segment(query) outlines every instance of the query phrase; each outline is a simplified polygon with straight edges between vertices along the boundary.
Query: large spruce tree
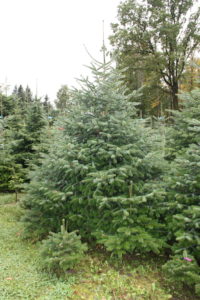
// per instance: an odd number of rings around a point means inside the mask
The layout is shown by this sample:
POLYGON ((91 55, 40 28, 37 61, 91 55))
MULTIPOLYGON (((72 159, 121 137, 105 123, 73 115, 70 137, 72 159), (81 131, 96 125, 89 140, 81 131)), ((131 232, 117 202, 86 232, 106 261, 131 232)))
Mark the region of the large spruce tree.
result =
POLYGON ((98 243, 102 243, 107 249, 119 255, 136 250, 140 252, 152 251, 157 252, 165 246, 165 236, 162 232, 165 226, 162 222, 161 213, 157 210, 163 199, 158 186, 154 189, 156 182, 161 177, 162 159, 158 153, 152 154, 152 143, 148 142, 149 132, 138 120, 134 120, 136 113, 135 105, 129 102, 129 96, 125 96, 126 92, 121 83, 121 78, 113 71, 107 71, 108 65, 92 67, 94 81, 81 80, 82 89, 74 91, 71 106, 62 126, 58 128, 58 134, 57 141, 52 147, 42 166, 33 173, 32 180, 28 188, 28 194, 23 204, 26 211, 24 219, 28 233, 42 236, 53 230, 58 231, 60 227, 60 222, 64 217, 67 221, 69 230, 79 230, 82 236, 88 240, 95 239, 98 243))

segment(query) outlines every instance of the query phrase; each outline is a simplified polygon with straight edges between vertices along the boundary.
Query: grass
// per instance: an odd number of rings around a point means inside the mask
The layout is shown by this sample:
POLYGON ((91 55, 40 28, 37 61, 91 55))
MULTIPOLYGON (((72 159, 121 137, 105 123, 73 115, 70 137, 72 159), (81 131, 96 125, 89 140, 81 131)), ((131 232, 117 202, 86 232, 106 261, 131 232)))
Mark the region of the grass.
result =
POLYGON ((22 226, 19 221, 20 213, 21 211, 17 204, 8 203, 8 199, 12 200, 12 196, 8 195, 0 195, 0 216, 1 214, 0 223, 0 276, 0 300, 23 299, 28 299, 30 300, 35 299, 41 300, 60 299, 69 299, 69 297, 72 293, 71 286, 73 282, 73 277, 71 277, 67 280, 60 279, 40 271, 38 267, 38 246, 26 243, 21 240, 20 235, 22 228, 22 226))
POLYGON ((8 194, 0 194, 0 264, 0 300, 34 299, 41 300, 52 300, 56 299, 63 300, 67 299, 72 300, 124 300, 165 300, 169 299, 176 300, 194 300, 199 299, 186 290, 179 291, 176 287, 176 285, 170 286, 165 283, 165 279, 161 271, 162 257, 158 258, 137 256, 130 257, 121 262, 111 258, 106 254, 101 251, 95 250, 89 252, 82 262, 73 270, 68 271, 61 279, 42 271, 39 266, 40 259, 38 254, 39 244, 31 244, 22 240, 20 236, 23 229, 22 224, 19 222, 21 211, 18 204, 14 203, 15 196, 8 194))
POLYGON ((14 194, 4 193, 6 194, 0 194, 0 205, 8 204, 14 202, 15 200, 15 198, 14 194))

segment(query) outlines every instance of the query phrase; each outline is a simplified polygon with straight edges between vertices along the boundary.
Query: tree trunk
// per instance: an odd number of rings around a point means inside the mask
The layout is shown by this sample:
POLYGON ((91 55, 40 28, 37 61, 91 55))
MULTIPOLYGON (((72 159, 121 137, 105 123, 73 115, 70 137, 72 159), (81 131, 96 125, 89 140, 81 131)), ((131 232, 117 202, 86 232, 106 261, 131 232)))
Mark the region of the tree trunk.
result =
POLYGON ((171 92, 172 90, 172 109, 177 110, 179 109, 178 96, 178 84, 179 83, 175 82, 172 87, 171 92))
POLYGON ((19 191, 15 190, 15 201, 18 202, 18 192, 19 191))

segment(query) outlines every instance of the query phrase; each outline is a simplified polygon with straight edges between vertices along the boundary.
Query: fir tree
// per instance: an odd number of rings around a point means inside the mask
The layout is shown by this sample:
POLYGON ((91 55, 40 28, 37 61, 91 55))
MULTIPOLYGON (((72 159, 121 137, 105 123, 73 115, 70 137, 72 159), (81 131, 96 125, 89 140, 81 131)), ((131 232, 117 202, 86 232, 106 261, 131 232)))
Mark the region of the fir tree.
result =
POLYGON ((21 112, 24 118, 26 115, 26 111, 28 107, 28 100, 27 102, 28 98, 26 98, 30 96, 30 95, 28 90, 24 90, 23 86, 21 85, 17 88, 17 92, 15 88, 13 92, 16 97, 16 99, 17 105, 21 112))
POLYGON ((5 120, 2 120, 0 124, 0 176, 0 191, 2 192, 15 191, 16 195, 16 199, 17 201, 18 184, 23 182, 24 175, 21 166, 15 162, 15 160, 14 156, 10 154, 8 146, 7 137, 7 132, 5 124, 5 120))
POLYGON ((27 136, 29 136, 29 143, 28 145, 27 143, 26 150, 29 154, 29 167, 31 163, 32 164, 40 164, 39 162, 41 153, 47 153, 48 151, 48 146, 50 141, 47 139, 51 138, 51 134, 49 134, 48 129, 48 124, 44 110, 41 103, 39 102, 35 102, 30 105, 27 115, 27 119, 25 128, 27 136))
POLYGON ((200 89, 195 89, 190 92, 186 92, 179 95, 180 100, 182 105, 182 110, 180 111, 173 112, 174 120, 174 124, 168 137, 167 143, 168 145, 168 154, 169 158, 174 158, 178 153, 185 152, 190 145, 193 144, 198 145, 199 141, 200 133, 200 104, 199 100, 200 94, 200 89))
POLYGON ((7 96, 3 94, 0 93, 0 117, 3 118, 8 116, 9 115, 13 114, 16 107, 16 102, 13 96, 11 95, 12 96, 7 96))
POLYGON ((199 290, 198 294, 200 295, 200 288, 199 284, 200 280, 200 209, 199 205, 200 201, 200 122, 199 105, 200 89, 196 89, 189 93, 182 94, 185 109, 181 112, 176 113, 174 130, 173 128, 172 143, 175 151, 179 151, 174 162, 171 163, 171 171, 168 175, 167 185, 168 213, 166 216, 166 224, 168 224, 168 237, 172 245, 172 252, 175 256, 171 261, 166 264, 165 268, 170 274, 170 268, 174 261, 179 260, 185 256, 189 257, 193 263, 186 268, 179 263, 174 264, 173 271, 174 275, 181 281, 180 277, 182 273, 182 278, 186 278, 185 284, 195 286, 197 292, 198 288, 199 290), (187 252, 187 256, 183 254, 187 252))
POLYGON ((26 144, 25 139, 26 136, 25 131, 25 124, 26 120, 22 117, 21 110, 18 106, 15 110, 14 114, 10 115, 6 120, 6 142, 9 149, 9 153, 13 156, 16 163, 22 165, 23 168, 25 165, 25 160, 26 158, 24 154, 25 144, 26 144))
POLYGON ((50 125, 54 124, 53 123, 53 118, 55 114, 54 115, 54 110, 52 105, 49 99, 48 95, 45 95, 44 100, 42 103, 44 111, 48 119, 50 125))
POLYGON ((116 72, 107 70, 108 65, 100 65, 91 67, 94 75, 94 81, 81 80, 82 89, 74 91, 71 107, 60 131, 58 139, 52 147, 41 168, 35 171, 28 189, 28 196, 23 205, 26 210, 24 220, 27 224, 27 231, 43 236, 50 230, 58 231, 61 219, 66 218, 68 223, 69 231, 79 229, 81 236, 89 240, 96 238, 98 243, 102 243, 106 248, 120 256, 124 253, 136 250, 142 252, 152 251, 157 252, 165 246, 165 234, 160 234, 165 226, 162 222, 161 213, 158 213, 157 206, 164 199, 158 188, 154 190, 156 180, 160 179, 162 157, 154 156, 151 151, 151 143, 147 143, 149 131, 135 120, 136 112, 135 105, 128 100, 130 96, 126 96, 126 92, 121 83, 121 78, 116 72))
POLYGON ((25 90, 25 99, 27 104, 32 102, 33 100, 33 98, 31 90, 28 85, 25 90))
POLYGON ((50 233, 49 239, 44 240, 41 251, 41 255, 43 259, 42 262, 43 266, 50 271, 56 272, 58 275, 64 272, 68 269, 73 268, 83 257, 84 253, 87 249, 87 244, 82 244, 80 238, 75 231, 68 233, 65 224, 64 219, 62 224, 60 232, 56 233, 50 233))
POLYGON ((20 165, 23 169, 27 169, 32 163, 36 163, 40 156, 38 152, 43 151, 46 146, 44 148, 45 140, 48 138, 45 134, 47 122, 46 120, 40 103, 39 102, 30 104, 27 110, 26 117, 24 117, 22 112, 19 107, 15 111, 15 113, 7 118, 6 124, 7 128, 6 133, 6 141, 9 152, 16 165, 20 165), (43 146, 39 147, 42 143, 43 146))
POLYGON ((18 89, 17 85, 15 85, 13 90, 12 95, 15 95, 16 97, 18 89))
POLYGON ((1 193, 3 191, 9 190, 9 181, 11 178, 12 172, 11 167, 9 162, 10 158, 10 156, 8 160, 7 150, 6 152, 5 148, 5 144, 4 129, 4 124, 3 120, 0 120, 0 189, 1 193))

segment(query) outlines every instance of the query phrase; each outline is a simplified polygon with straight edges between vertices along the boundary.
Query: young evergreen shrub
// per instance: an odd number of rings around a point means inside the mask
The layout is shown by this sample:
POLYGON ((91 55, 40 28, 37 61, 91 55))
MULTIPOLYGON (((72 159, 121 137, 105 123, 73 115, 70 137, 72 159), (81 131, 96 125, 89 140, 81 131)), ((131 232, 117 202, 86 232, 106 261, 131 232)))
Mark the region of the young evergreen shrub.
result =
POLYGON ((85 251, 87 251, 87 246, 81 242, 81 237, 74 231, 69 233, 66 228, 64 221, 61 227, 61 231, 57 233, 51 233, 47 239, 42 242, 42 247, 41 251, 42 263, 43 267, 49 271, 59 274, 63 273, 67 270, 73 268, 83 257, 85 251))

